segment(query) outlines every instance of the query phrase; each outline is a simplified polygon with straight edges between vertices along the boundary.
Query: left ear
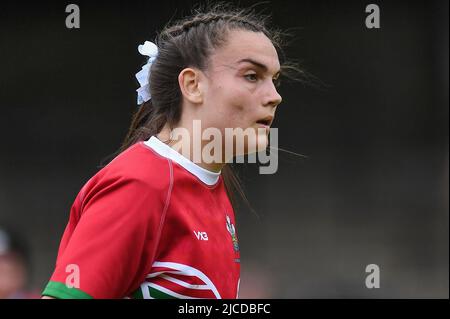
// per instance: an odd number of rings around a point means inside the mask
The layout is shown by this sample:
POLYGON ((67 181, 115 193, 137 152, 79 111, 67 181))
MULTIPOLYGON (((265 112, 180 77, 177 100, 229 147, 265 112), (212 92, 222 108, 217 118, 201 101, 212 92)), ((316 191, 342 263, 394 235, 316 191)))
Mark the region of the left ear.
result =
POLYGON ((203 103, 204 87, 205 83, 205 78, 201 71, 197 69, 189 68, 185 68, 179 73, 178 80, 179 86, 183 96, 189 101, 194 104, 199 104, 203 103))

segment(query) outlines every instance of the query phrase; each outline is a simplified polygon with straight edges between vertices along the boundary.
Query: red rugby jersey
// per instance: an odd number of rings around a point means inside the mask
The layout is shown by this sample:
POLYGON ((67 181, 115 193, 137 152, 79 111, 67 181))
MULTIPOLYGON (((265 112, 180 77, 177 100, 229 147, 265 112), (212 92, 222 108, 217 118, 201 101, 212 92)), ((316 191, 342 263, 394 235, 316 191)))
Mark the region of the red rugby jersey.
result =
POLYGON ((72 206, 69 219, 60 244, 54 273, 42 294, 59 298, 237 298, 239 289, 240 259, 234 212, 226 192, 221 175, 204 169, 189 160, 153 136, 145 142, 138 142, 120 154, 86 183, 80 191, 72 206))

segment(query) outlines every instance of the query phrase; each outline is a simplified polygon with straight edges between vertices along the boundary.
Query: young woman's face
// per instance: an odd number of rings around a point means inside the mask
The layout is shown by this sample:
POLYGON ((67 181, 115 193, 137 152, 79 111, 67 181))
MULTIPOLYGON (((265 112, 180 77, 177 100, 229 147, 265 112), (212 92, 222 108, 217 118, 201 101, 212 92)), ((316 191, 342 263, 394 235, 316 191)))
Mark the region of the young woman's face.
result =
POLYGON ((205 86, 204 105, 202 119, 209 127, 217 127, 223 134, 226 128, 240 128, 253 130, 257 140, 244 139, 244 153, 251 153, 257 150, 261 150, 267 148, 269 128, 275 115, 276 108, 282 99, 277 91, 275 83, 279 75, 280 65, 277 52, 271 41, 263 33, 238 30, 229 31, 228 41, 211 55, 209 66, 206 72, 207 82, 205 86))

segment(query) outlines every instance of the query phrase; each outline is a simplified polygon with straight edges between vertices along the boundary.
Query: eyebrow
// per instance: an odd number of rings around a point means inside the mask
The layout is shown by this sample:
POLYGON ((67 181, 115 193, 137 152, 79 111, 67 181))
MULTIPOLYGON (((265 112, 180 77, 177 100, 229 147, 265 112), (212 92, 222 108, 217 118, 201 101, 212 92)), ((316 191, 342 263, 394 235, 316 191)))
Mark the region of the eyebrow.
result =
MULTIPOLYGON (((245 62, 250 63, 254 65, 259 68, 263 69, 266 73, 268 71, 268 67, 264 64, 260 62, 254 60, 250 58, 245 58, 243 59, 242 59, 237 62, 238 64, 241 63, 245 62)), ((278 70, 275 74, 276 75, 280 75, 281 71, 282 70, 278 70)))

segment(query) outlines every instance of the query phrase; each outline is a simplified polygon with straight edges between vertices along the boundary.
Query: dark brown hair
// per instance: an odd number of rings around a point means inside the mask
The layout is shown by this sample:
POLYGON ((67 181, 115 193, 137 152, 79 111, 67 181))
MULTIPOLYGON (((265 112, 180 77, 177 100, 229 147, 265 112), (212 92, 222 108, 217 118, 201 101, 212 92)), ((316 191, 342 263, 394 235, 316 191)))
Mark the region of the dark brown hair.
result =
MULTIPOLYGON (((264 33, 272 42, 279 53, 280 59, 284 57, 281 47, 281 32, 277 30, 270 30, 267 25, 268 16, 255 13, 252 9, 240 9, 224 3, 220 3, 212 5, 208 4, 203 8, 199 7, 193 10, 191 15, 168 25, 157 35, 158 56, 151 66, 150 79, 150 87, 151 99, 140 106, 134 114, 127 134, 117 154, 139 141, 146 140, 151 136, 158 134, 166 123, 171 127, 175 126, 181 118, 182 95, 178 82, 178 75, 184 68, 193 67, 203 70, 208 69, 209 58, 213 50, 225 44, 230 30, 243 30, 264 33)), ((236 195, 239 194, 244 201, 249 204, 238 179, 228 164, 222 168, 221 174, 223 178, 227 193, 235 209, 237 201, 236 195)), ((292 70, 296 68, 288 64, 282 65, 282 69, 292 70)))

